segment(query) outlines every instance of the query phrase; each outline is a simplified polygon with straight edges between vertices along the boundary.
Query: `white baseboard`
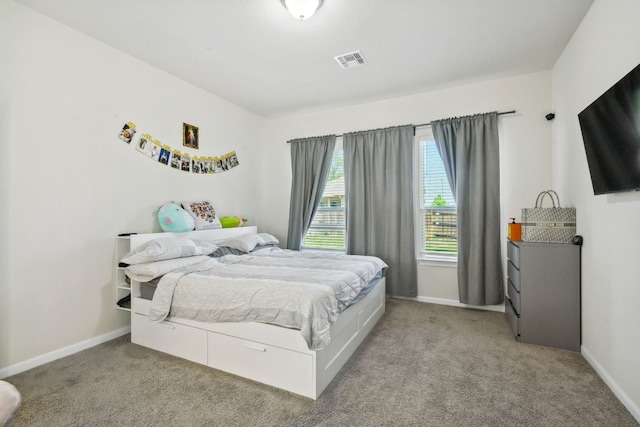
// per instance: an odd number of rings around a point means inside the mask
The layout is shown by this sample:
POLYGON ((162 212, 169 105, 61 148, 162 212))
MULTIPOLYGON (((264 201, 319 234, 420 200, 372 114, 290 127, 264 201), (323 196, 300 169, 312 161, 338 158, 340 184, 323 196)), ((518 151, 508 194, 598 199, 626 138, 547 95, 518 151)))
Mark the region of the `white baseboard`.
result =
POLYGON ((9 377, 44 364, 73 354, 130 333, 132 327, 128 326, 97 337, 96 337, 50 352, 4 368, 0 369, 0 379, 9 377))
POLYGON ((420 296, 411 298, 412 297, 402 297, 392 296, 392 298, 402 299, 436 304, 453 306, 457 307, 475 309, 488 311, 505 312, 504 304, 496 305, 479 306, 463 304, 456 300, 420 296))
POLYGON ((636 403, 632 401, 629 397, 617 384, 604 368, 583 344, 581 347, 581 353, 587 361, 604 381, 614 394, 640 424, 640 409, 636 403))

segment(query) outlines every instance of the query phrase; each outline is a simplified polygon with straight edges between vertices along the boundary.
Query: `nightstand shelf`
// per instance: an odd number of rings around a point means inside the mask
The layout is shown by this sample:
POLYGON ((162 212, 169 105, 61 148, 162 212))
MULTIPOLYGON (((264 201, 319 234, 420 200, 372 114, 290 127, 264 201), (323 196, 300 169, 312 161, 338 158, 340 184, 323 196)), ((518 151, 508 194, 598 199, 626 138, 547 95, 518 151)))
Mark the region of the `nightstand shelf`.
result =
POLYGON ((127 311, 131 311, 131 306, 130 299, 128 305, 124 304, 121 305, 117 303, 124 298, 131 295, 131 280, 125 275, 124 268, 118 266, 119 260, 123 258, 130 250, 130 236, 119 236, 116 238, 115 271, 115 302, 116 308, 127 311))

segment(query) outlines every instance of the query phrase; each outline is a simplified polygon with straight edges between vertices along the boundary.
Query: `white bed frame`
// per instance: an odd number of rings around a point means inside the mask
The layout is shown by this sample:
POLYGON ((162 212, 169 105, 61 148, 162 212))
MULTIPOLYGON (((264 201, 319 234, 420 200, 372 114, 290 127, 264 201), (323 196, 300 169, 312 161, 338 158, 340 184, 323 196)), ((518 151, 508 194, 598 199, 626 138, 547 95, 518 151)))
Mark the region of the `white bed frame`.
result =
MULTIPOLYGON (((131 339, 133 343, 190 360, 217 369, 296 393, 316 400, 375 325, 385 312, 385 279, 383 278, 362 300, 345 310, 331 327, 331 344, 320 351, 310 351, 299 330, 254 322, 240 323, 208 323, 171 317, 159 323, 149 321, 148 316, 151 302, 140 297, 140 284, 132 281, 131 339)), ((218 241, 246 234, 257 234, 257 227, 194 231, 187 233, 160 233, 131 235, 130 250, 144 243, 157 238, 186 237, 203 240, 218 241)))

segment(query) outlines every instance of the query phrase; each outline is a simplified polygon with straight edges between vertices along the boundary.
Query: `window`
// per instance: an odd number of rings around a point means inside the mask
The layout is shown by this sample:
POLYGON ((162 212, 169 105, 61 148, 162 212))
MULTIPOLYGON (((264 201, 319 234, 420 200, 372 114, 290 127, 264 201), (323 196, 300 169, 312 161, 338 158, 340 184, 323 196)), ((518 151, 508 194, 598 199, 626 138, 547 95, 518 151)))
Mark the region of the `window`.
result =
POLYGON ((338 140, 335 147, 330 171, 328 175, 327 182, 319 205, 311 225, 304 238, 302 245, 302 249, 338 250, 345 251, 345 196, 344 173, 344 161, 342 144, 341 140, 338 140))
MULTIPOLYGON (((437 146, 431 132, 427 129, 417 136, 419 154, 417 158, 416 176, 418 193, 416 197, 417 214, 416 235, 419 256, 423 258, 442 258, 455 260, 457 255, 457 211, 455 202, 437 146)), ((304 238, 302 245, 302 249, 334 250, 345 251, 345 210, 344 163, 342 143, 339 139, 335 147, 331 167, 323 195, 311 225, 304 238)))
POLYGON ((429 130, 425 130, 417 137, 419 154, 417 158, 419 164, 417 168, 417 186, 419 193, 416 198, 418 207, 416 227, 416 237, 419 247, 419 254, 421 258, 440 257, 455 259, 457 254, 457 211, 454 197, 449 184, 442 159, 433 136, 429 130))

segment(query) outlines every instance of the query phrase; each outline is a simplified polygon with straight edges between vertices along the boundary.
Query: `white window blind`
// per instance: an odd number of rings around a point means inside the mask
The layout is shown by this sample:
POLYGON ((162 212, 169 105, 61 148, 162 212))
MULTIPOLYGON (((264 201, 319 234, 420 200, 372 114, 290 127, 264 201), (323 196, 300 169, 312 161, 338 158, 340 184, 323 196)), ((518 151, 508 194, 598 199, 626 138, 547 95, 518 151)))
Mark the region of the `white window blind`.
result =
POLYGON ((305 235, 302 245, 302 249, 335 250, 345 251, 345 197, 344 174, 344 159, 343 154, 342 141, 338 140, 335 147, 331 167, 323 194, 316 213, 309 229, 305 235))
POLYGON ((419 189, 420 193, 419 214, 420 221, 416 228, 419 234, 420 250, 421 256, 437 255, 455 257, 457 253, 457 208, 436 143, 432 135, 427 134, 419 139, 419 189))

